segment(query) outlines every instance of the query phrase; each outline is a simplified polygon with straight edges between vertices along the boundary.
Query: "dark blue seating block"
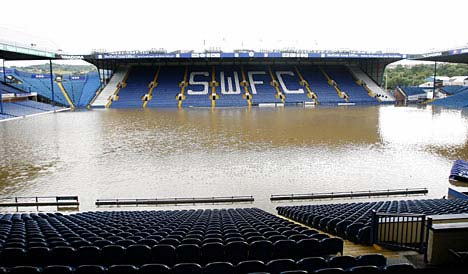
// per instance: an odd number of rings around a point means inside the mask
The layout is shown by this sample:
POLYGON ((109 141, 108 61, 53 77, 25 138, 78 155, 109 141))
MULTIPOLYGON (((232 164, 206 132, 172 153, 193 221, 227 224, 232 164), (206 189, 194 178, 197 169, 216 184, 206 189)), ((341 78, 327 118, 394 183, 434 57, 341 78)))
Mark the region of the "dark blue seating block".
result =
POLYGON ((279 274, 307 274, 308 272, 304 270, 292 270, 290 271, 284 271, 279 274))
POLYGON ((233 274, 235 273, 234 269, 235 269, 233 265, 231 263, 225 262, 214 262, 206 265, 203 270, 203 274, 216 274, 220 273, 227 274, 233 274))

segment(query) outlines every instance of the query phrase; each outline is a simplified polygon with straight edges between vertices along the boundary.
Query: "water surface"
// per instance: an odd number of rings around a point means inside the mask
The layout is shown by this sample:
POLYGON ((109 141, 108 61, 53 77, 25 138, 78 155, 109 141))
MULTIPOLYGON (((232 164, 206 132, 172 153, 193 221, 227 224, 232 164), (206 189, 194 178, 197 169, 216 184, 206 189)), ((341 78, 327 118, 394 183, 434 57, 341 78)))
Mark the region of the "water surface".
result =
POLYGON ((95 210, 94 201, 100 198, 139 198, 196 197, 234 195, 253 195, 256 199, 255 206, 272 211, 276 205, 269 202, 270 194, 300 193, 418 187, 428 187, 430 197, 441 197, 447 194, 447 179, 453 159, 468 159, 468 113, 456 110, 422 107, 373 106, 369 107, 311 108, 257 108, 158 110, 95 110, 53 114, 0 123, 0 196, 57 195, 80 195, 81 210, 95 210))

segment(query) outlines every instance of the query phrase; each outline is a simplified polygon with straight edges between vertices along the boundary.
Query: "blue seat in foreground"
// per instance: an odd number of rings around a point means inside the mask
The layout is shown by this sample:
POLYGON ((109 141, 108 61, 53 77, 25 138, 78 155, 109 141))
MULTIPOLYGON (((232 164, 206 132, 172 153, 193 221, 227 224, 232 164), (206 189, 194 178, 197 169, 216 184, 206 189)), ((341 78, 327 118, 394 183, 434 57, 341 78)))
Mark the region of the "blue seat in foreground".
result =
POLYGON ((144 264, 146 265, 142 265, 139 270, 139 274, 155 274, 153 273, 163 274, 170 273, 170 269, 168 266, 160 264, 144 264))

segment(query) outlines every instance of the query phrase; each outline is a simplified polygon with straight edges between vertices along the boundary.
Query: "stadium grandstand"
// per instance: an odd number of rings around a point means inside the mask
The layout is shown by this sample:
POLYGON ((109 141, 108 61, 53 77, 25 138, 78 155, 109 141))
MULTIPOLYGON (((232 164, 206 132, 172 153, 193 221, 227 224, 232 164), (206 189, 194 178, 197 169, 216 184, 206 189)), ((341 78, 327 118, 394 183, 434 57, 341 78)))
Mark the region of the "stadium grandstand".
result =
POLYGON ((395 101, 392 94, 382 89, 377 83, 381 82, 385 65, 406 57, 407 55, 358 52, 265 52, 243 51, 242 52, 196 53, 153 53, 149 52, 135 53, 124 52, 110 53, 96 53, 84 58, 89 62, 101 67, 116 71, 108 83, 91 105, 95 107, 126 108, 164 107, 237 107, 244 106, 313 104, 336 105, 375 104, 395 101))
MULTIPOLYGON (((467 78, 462 76, 462 82, 458 78, 452 78, 452 82, 456 82, 457 85, 447 85, 439 87, 440 92, 444 94, 446 98, 435 99, 432 103, 433 105, 454 108, 463 108, 468 106, 468 89, 467 82, 463 81, 467 78)), ((425 61, 441 62, 452 63, 468 64, 468 47, 461 47, 459 48, 446 50, 417 55, 413 57, 414 60, 425 61)), ((433 90, 437 90, 435 85, 437 77, 433 77, 434 84, 432 86, 433 90)), ((437 74, 437 64, 435 67, 435 74, 437 74)), ((448 79, 449 83, 450 79, 448 79)))
MULTIPOLYGON (((48 89, 46 82, 40 78, 32 80, 32 75, 28 75, 17 70, 5 68, 5 60, 51 60, 51 58, 56 58, 56 54, 45 50, 32 49, 31 46, 15 44, 1 41, 0 44, 0 56, 3 60, 3 65, 0 71, 1 78, 0 85, 0 120, 8 119, 65 110, 66 104, 60 104, 61 100, 59 96, 54 96, 54 92, 48 89), (46 98, 45 103, 36 101, 39 93, 46 98), (30 82, 34 82, 37 87, 33 86, 30 82), (52 102, 52 105, 47 103, 52 102)), ((51 82, 49 76, 48 83, 50 87, 51 82)))

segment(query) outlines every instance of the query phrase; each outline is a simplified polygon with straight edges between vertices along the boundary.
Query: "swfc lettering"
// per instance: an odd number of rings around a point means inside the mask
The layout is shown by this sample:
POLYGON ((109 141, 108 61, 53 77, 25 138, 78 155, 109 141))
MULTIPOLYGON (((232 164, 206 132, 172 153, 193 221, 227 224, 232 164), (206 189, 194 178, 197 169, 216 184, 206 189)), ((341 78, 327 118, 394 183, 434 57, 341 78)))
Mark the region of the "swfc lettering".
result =
MULTIPOLYGON (((241 90, 240 83, 242 79, 240 77, 241 73, 237 71, 230 72, 220 71, 218 80, 216 79, 220 84, 220 92, 224 95, 237 95, 241 94, 241 90)), ((211 74, 207 71, 200 72, 191 72, 189 75, 189 86, 187 90, 187 95, 207 95, 209 92, 209 83, 211 80, 211 74)), ((275 75, 280 85, 282 91, 286 94, 305 94, 304 89, 301 88, 295 89, 288 87, 284 79, 288 76, 289 82, 294 82, 299 83, 299 79, 293 71, 276 71, 275 75)), ((249 88, 252 94, 257 94, 257 88, 263 85, 268 85, 271 89, 269 76, 266 71, 248 71, 246 80, 249 82, 249 88), (260 75, 263 80, 259 80, 260 75)))

